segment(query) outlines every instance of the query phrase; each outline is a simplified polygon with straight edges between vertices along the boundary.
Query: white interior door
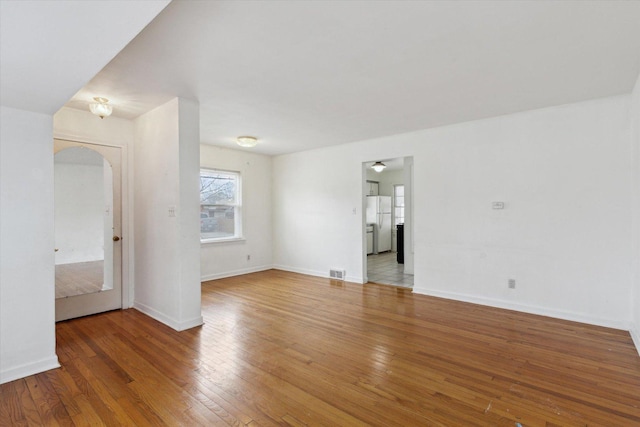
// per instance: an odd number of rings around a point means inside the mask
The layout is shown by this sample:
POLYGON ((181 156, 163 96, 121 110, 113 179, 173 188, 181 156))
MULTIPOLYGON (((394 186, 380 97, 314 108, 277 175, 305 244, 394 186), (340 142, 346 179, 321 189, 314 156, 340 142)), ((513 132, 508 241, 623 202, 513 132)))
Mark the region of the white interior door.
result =
POLYGON ((122 303, 121 187, 121 148, 54 139, 55 207, 56 321, 64 320, 121 308, 122 303))

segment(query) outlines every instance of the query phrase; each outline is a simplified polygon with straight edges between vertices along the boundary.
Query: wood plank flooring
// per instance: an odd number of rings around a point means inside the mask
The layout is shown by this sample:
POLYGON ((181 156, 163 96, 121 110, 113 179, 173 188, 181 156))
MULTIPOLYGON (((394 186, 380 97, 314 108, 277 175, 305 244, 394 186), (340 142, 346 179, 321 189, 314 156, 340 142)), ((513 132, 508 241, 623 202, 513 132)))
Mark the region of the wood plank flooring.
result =
POLYGON ((56 299, 102 291, 104 280, 104 260, 96 261, 55 265, 55 295, 56 299))
POLYGON ((265 426, 277 425, 378 426, 542 426, 640 426, 640 359, 627 332, 411 294, 411 290, 383 285, 358 285, 273 270, 205 283, 201 291, 205 326, 178 333, 134 310, 116 311, 57 324, 57 353, 63 367, 0 386, 0 425, 157 425, 188 426, 200 425, 265 426))

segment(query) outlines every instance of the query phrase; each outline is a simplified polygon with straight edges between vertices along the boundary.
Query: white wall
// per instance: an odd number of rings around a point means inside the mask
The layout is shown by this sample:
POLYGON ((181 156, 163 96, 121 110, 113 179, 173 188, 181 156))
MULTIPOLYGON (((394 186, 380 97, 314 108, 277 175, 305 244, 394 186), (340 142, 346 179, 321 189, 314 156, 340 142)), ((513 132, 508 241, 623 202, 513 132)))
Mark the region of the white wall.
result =
POLYGON ((631 267, 631 170, 627 120, 629 96, 624 96, 529 112, 436 130, 421 155, 415 158, 415 236, 417 291, 426 293, 530 311, 627 329, 630 318, 629 308, 631 267), (503 210, 491 210, 491 201, 503 201, 507 207, 503 210), (516 290, 507 289, 508 278, 516 279, 516 290))
MULTIPOLYGON (((55 255, 55 265, 93 261, 104 260, 105 250, 104 246, 105 240, 104 224, 105 194, 104 172, 102 165, 70 163, 65 163, 54 161, 55 244, 57 251, 55 255)), ((98 153, 94 154, 99 157, 98 153)))
POLYGON ((200 145, 200 161, 202 168, 209 168, 240 172, 242 181, 242 196, 243 240, 214 243, 205 243, 201 245, 201 272, 203 281, 264 270, 272 267, 272 234, 271 199, 272 195, 271 186, 271 157, 239 150, 233 150, 206 145, 200 145))
POLYGON ((394 185, 403 184, 403 178, 404 172, 402 169, 392 170, 383 170, 382 172, 378 173, 368 168, 367 173, 367 180, 375 181, 379 182, 379 195, 384 196, 389 196, 393 197, 394 193, 394 185))
POLYGON ((54 137, 61 139, 113 146, 128 147, 133 144, 134 134, 134 125, 132 121, 112 116, 102 119, 87 111, 63 107, 54 116, 54 137))
POLYGON ((633 321, 631 329, 631 334, 637 349, 640 355, 640 75, 636 82, 632 95, 632 103, 630 116, 632 129, 632 145, 634 152, 634 172, 635 170, 633 193, 632 198, 634 202, 634 236, 635 236, 633 249, 634 271, 634 297, 632 301, 633 321))
POLYGON ((328 276, 330 268, 345 269, 347 281, 362 282, 364 257, 364 218, 363 163, 379 158, 404 157, 407 149, 404 144, 388 144, 378 147, 372 144, 355 143, 273 157, 273 202, 274 264, 276 268, 319 276, 328 276))
POLYGON ((0 384, 59 366, 55 351, 54 258, 53 203, 53 175, 52 116, 18 110, 2 106, 0 110, 0 288, 0 384))
POLYGON ((362 199, 361 163, 372 159, 414 156, 414 208, 415 292, 424 293, 627 329, 631 320, 630 308, 632 267, 631 239, 632 207, 632 170, 628 123, 629 95, 510 115, 334 147, 275 157, 274 163, 274 236, 274 263, 284 269, 325 276, 331 267, 346 268, 349 280, 362 280, 362 212, 351 213, 362 199), (504 201, 506 210, 491 210, 491 201, 504 201), (516 290, 507 289, 508 278, 516 279, 516 290), (325 179, 319 183, 314 177, 323 174, 325 179))
POLYGON ((203 323, 200 308, 200 275, 199 208, 199 109, 196 103, 176 98, 136 119, 134 152, 135 174, 134 182, 135 262, 135 308, 177 330, 183 330, 203 323), (170 214, 170 209, 175 209, 175 217, 170 214))
POLYGON ((178 206, 179 233, 178 248, 180 255, 180 280, 178 288, 180 324, 173 326, 178 330, 184 330, 202 324, 203 320, 201 309, 201 282, 200 249, 200 176, 199 172, 200 162, 200 105, 195 101, 178 98, 178 115, 179 131, 178 150, 179 172, 177 178, 180 184, 179 189, 180 202, 178 206))

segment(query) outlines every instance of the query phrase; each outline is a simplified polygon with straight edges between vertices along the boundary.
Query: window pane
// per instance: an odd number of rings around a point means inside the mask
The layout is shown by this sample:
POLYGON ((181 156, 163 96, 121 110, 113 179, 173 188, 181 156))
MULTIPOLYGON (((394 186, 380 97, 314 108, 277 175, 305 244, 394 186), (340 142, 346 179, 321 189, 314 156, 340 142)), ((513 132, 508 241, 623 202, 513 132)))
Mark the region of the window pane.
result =
POLYGON ((239 173, 211 170, 200 170, 200 219, 201 239, 205 240, 241 237, 241 224, 239 220, 240 204, 240 177, 239 173))
POLYGON ((210 205, 218 204, 235 205, 237 201, 236 193, 237 195, 237 176, 234 174, 210 171, 201 173, 200 180, 200 203, 210 205))
POLYGON ((404 223, 404 185, 394 185, 394 223, 395 225, 399 224, 404 223))
POLYGON ((201 227, 201 239, 205 239, 226 238, 235 236, 235 207, 231 206, 217 206, 203 205, 201 208, 201 217, 200 221, 201 227))

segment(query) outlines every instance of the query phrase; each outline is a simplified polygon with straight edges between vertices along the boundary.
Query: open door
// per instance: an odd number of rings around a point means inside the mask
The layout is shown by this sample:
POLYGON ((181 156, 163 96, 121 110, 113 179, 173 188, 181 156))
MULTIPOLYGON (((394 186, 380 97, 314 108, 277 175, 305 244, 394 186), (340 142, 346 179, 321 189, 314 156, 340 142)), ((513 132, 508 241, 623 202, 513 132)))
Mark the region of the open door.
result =
POLYGON ((122 308, 122 272, 121 208, 121 149, 117 147, 97 145, 54 139, 55 201, 56 322, 115 309, 122 308))

